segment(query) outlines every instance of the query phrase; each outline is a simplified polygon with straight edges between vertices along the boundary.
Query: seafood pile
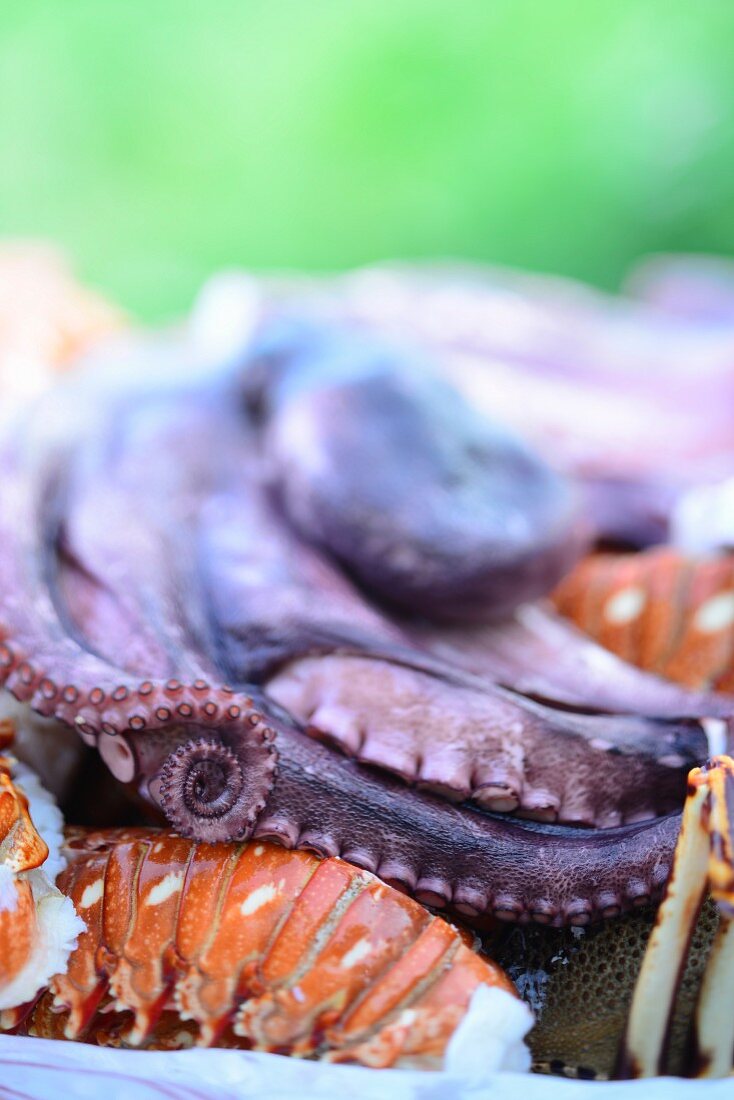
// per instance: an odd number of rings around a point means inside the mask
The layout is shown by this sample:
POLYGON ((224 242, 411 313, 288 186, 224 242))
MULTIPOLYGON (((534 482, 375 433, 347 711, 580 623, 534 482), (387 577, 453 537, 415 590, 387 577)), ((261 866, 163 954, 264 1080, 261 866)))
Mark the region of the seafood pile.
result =
MULTIPOLYGON (((205 844, 156 828, 68 829, 52 860, 62 866, 54 885, 38 867, 49 852, 30 820, 26 790, 43 793, 10 759, 2 758, 0 777, 14 813, 3 815, 3 869, 16 896, 4 898, 0 931, 4 952, 2 1028, 50 1038, 81 1039, 98 1044, 177 1049, 197 1043, 308 1055, 378 1067, 400 1064, 440 1065, 445 1048, 479 986, 514 996, 512 984, 498 966, 474 952, 472 938, 367 873, 336 859, 319 860, 310 854, 259 843, 205 844)), ((522 1068, 524 1047, 520 1044, 509 1058, 522 1068)))
MULTIPOLYGON (((501 1066, 526 1069, 524 998, 536 1015, 528 1040, 535 1070, 578 1076, 722 1075, 732 1071, 730 981, 734 907, 733 764, 734 565, 726 549, 696 561, 670 544, 692 495, 724 486, 734 474, 734 298, 725 271, 656 264, 630 280, 635 296, 613 301, 564 283, 497 272, 384 268, 324 282, 242 281, 211 287, 190 324, 156 335, 134 331, 94 347, 83 364, 18 413, 0 432, 0 686, 14 701, 18 751, 38 765, 73 733, 79 746, 54 787, 70 822, 45 886, 84 926, 26 996, 5 998, 1 1027, 20 1034, 168 1051, 194 1045, 235 1047, 372 1066, 437 1066, 487 988, 517 1025, 506 1030, 501 1066)), ((11 764, 3 772, 26 862, 9 856, 13 887, 46 864, 11 764)), ((26 891, 29 913, 44 899, 26 891)))

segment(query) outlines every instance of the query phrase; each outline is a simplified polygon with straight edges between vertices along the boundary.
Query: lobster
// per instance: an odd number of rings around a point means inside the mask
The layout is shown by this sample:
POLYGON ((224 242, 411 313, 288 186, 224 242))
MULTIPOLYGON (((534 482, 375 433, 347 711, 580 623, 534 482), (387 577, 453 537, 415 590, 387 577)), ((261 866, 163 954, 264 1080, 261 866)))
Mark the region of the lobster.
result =
POLYGON ((376 878, 335 858, 324 859, 264 842, 199 844, 167 830, 124 828, 94 831, 68 830, 64 853, 69 863, 58 879, 58 887, 72 902, 86 924, 65 971, 55 975, 33 1003, 2 1014, 2 1027, 41 1037, 77 1039, 102 1045, 174 1049, 193 1045, 238 1047, 382 1067, 401 1063, 438 1064, 477 987, 485 984, 515 996, 514 987, 500 968, 474 951, 467 935, 376 878))
POLYGON ((587 634, 626 661, 694 689, 709 688, 728 693, 734 692, 734 556, 688 557, 671 548, 663 547, 636 554, 595 554, 583 560, 558 586, 553 596, 556 608, 587 634))
POLYGON ((9 752, 14 733, 11 722, 0 720, 0 1012, 33 997, 38 987, 66 964, 76 935, 82 926, 69 899, 65 898, 49 879, 61 865, 59 854, 61 816, 50 797, 40 786, 32 773, 16 762, 9 752), (33 798, 35 815, 46 836, 41 835, 31 818, 29 798, 33 798))
POLYGON ((32 825, 27 797, 14 785, 11 772, 12 760, 5 752, 12 740, 12 730, 8 722, 0 722, 0 865, 3 869, 0 875, 0 992, 12 984, 29 964, 35 941, 35 907, 32 886, 26 873, 39 867, 48 857, 48 847, 32 825))

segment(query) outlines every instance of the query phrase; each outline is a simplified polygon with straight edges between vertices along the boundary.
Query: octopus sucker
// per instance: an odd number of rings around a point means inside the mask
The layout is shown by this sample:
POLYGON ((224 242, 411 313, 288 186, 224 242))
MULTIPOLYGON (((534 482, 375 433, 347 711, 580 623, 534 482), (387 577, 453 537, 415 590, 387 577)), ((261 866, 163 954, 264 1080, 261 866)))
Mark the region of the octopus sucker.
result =
POLYGON ((469 798, 488 809, 507 809, 535 813, 547 806, 551 820, 597 824, 616 809, 625 810, 614 787, 623 764, 626 806, 664 813, 680 805, 688 769, 706 754, 706 741, 699 723, 656 722, 625 715, 574 715, 496 690, 492 692, 465 690, 427 674, 378 660, 346 656, 320 656, 297 661, 269 680, 266 691, 311 732, 363 763, 376 764, 425 789, 435 790, 457 801, 469 798), (588 807, 581 813, 577 804, 581 789, 588 807), (545 784, 545 795, 538 794, 539 780, 545 784))

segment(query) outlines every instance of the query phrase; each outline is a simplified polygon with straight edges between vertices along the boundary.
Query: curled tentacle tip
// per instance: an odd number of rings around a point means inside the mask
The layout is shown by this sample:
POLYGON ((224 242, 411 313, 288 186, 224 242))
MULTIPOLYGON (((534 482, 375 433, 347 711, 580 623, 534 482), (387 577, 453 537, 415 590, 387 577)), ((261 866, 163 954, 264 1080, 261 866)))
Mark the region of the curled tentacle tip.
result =
POLYGON ((161 799, 169 821, 184 832, 191 827, 192 822, 201 819, 205 821, 226 817, 240 798, 244 781, 241 767, 234 754, 226 745, 201 737, 180 746, 168 757, 161 773, 161 799))
POLYGON ((193 738, 170 753, 160 771, 159 796, 161 807, 171 825, 182 834, 202 841, 215 842, 245 839, 251 835, 258 817, 264 808, 273 783, 276 755, 272 744, 262 739, 251 739, 233 747, 206 736, 193 738))

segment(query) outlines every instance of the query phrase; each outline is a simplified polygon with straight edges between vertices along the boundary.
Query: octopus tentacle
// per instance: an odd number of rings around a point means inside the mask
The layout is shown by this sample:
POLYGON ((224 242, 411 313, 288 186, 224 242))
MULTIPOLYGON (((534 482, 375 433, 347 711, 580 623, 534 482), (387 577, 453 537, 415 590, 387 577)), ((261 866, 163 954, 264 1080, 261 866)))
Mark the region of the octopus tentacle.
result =
POLYGON ((488 809, 547 820, 606 827, 677 809, 684 797, 687 772, 707 753, 704 731, 697 722, 656 721, 628 715, 580 714, 555 709, 499 690, 468 690, 433 676, 378 659, 340 655, 325 655, 297 660, 266 683, 266 691, 315 736, 332 743, 357 760, 386 769, 407 781, 456 801, 469 798, 488 809))
POLYGON ((95 745, 113 774, 123 782, 137 781, 144 797, 152 798, 151 784, 163 788, 157 799, 168 816, 187 836, 194 832, 208 839, 231 839, 248 837, 270 791, 277 762, 272 731, 264 716, 254 707, 251 699, 226 687, 213 688, 202 679, 187 685, 174 679, 159 684, 149 680, 138 682, 105 668, 92 687, 83 688, 77 683, 60 686, 23 658, 6 642, 0 642, 0 684, 43 714, 72 725, 88 743, 95 745), (149 775, 152 753, 163 744, 164 773, 149 775), (210 764, 192 777, 191 764, 208 757, 210 764))
MULTIPOLYGON (((113 774, 123 782, 136 781, 144 796, 150 798, 149 783, 157 781, 156 771, 149 772, 155 746, 164 745, 164 756, 194 735, 225 741, 236 755, 244 752, 253 772, 226 822, 231 836, 246 835, 270 787, 275 760, 269 728, 249 697, 226 687, 211 686, 202 676, 187 684, 175 677, 160 681, 140 678, 83 647, 67 632, 42 570, 45 556, 36 543, 46 538, 45 507, 49 500, 49 475, 23 477, 2 518, 12 525, 14 537, 4 541, 0 554, 5 610, 0 622, 0 685, 43 715, 70 724, 89 744, 96 745, 113 774), (134 736, 145 732, 145 741, 134 736)), ((212 788, 209 792, 215 802, 223 796, 212 788)))
MULTIPOLYGON (((254 680, 312 734, 326 738, 349 754, 455 799, 474 797, 486 808, 609 825, 635 815, 669 811, 683 799, 687 769, 706 755, 706 739, 695 718, 720 712, 721 700, 688 694, 631 672, 647 693, 648 705, 637 718, 629 682, 618 699, 608 686, 604 702, 616 701, 622 713, 608 719, 590 712, 587 698, 577 699, 580 714, 569 716, 553 697, 552 687, 544 692, 548 705, 539 708, 519 695, 500 691, 483 643, 513 626, 432 628, 380 620, 351 587, 308 547, 297 542, 276 521, 276 512, 243 478, 204 505, 201 553, 205 598, 212 608, 227 675, 237 682, 254 680), (468 659, 452 642, 476 630, 477 642, 468 659), (659 721, 653 703, 660 698, 666 722, 659 721)), ((562 641, 544 642, 541 655, 553 668, 559 660, 572 665, 573 657, 562 649, 572 631, 558 620, 562 641)), ((565 683, 584 685, 587 669, 568 669, 565 683)))
MULTIPOLYGON (((80 727, 87 736, 121 738, 130 746, 133 760, 144 759, 147 776, 154 772, 144 792, 166 812, 166 799, 182 801, 176 768, 193 757, 191 739, 176 744, 176 736, 194 727, 228 743, 233 753, 244 732, 246 743, 263 747, 259 795, 247 804, 234 803, 244 815, 236 835, 270 838, 290 848, 304 847, 326 855, 335 854, 383 876, 424 902, 473 915, 489 913, 505 920, 582 924, 656 899, 665 880, 678 829, 679 815, 670 815, 648 823, 598 831, 520 822, 459 806, 363 769, 280 722, 261 723, 257 712, 242 707, 242 697, 227 690, 172 682, 162 686, 143 681, 133 693, 124 683, 107 691, 95 687, 72 703, 62 697, 55 715, 80 727), (549 866, 545 844, 551 844, 554 858, 549 866), (162 731, 167 735, 160 744, 151 735, 162 731), (155 771, 149 754, 157 754, 155 771)), ((212 814, 190 814, 189 820, 176 819, 186 833, 202 839, 211 837, 212 814)), ((216 785, 210 793, 217 810, 228 803, 228 796, 216 785)))
POLYGON ((647 822, 602 830, 576 828, 519 820, 449 803, 428 792, 411 791, 398 781, 363 768, 334 754, 321 744, 276 724, 276 746, 280 760, 272 793, 252 835, 277 841, 287 847, 307 847, 321 854, 336 854, 377 874, 426 903, 470 915, 491 914, 508 921, 582 925, 656 901, 667 877, 680 823, 680 814, 673 814, 647 822))
MULTIPOLYGON (((577 709, 621 714, 626 713, 653 718, 732 718, 732 704, 713 692, 682 687, 649 671, 644 671, 601 646, 550 607, 535 604, 522 606, 512 618, 495 625, 461 626, 439 629, 424 625, 411 627, 414 640, 437 657, 526 696, 577 709)), ((557 591, 558 596, 567 589, 565 581, 557 591)), ((579 591, 581 587, 580 567, 570 575, 579 575, 579 591)))
POLYGON ((547 453, 552 453, 558 467, 583 481, 590 513, 600 537, 638 546, 662 542, 669 535, 671 512, 687 488, 731 476, 734 470, 731 441, 734 424, 733 383, 727 337, 685 320, 664 323, 634 303, 610 300, 568 283, 560 288, 557 281, 480 268, 458 271, 426 266, 369 269, 332 284, 334 312, 369 326, 374 331, 419 339, 439 355, 446 373, 476 407, 489 412, 547 453))

